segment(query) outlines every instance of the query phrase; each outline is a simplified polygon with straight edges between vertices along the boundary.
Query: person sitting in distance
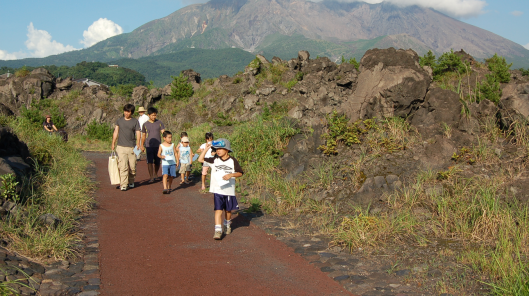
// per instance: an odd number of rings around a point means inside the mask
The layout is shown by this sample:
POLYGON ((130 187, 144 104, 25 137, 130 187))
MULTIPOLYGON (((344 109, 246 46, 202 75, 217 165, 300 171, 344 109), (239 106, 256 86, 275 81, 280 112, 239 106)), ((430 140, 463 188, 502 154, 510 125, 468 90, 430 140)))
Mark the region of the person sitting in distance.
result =
POLYGON ((56 127, 53 123, 50 115, 46 115, 46 118, 43 124, 44 129, 48 132, 55 132, 59 130, 56 127))

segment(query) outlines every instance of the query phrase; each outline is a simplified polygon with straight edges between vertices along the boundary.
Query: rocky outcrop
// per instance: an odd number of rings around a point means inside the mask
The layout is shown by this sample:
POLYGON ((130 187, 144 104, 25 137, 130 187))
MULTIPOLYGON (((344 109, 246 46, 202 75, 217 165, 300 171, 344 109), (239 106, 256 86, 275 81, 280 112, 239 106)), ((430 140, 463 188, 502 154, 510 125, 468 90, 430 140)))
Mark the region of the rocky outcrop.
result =
POLYGON ((516 122, 526 124, 529 120, 529 83, 522 84, 514 85, 509 85, 503 92, 504 94, 499 104, 500 108, 500 117, 502 126, 507 128, 512 126, 512 124, 516 122))
POLYGON ((360 72, 357 82, 358 86, 353 94, 343 108, 352 121, 369 118, 376 117, 399 116, 404 117, 409 116, 414 107, 423 102, 432 78, 428 72, 419 65, 419 57, 413 50, 396 50, 391 48, 382 50, 376 49, 370 50, 365 54, 360 63, 360 72))

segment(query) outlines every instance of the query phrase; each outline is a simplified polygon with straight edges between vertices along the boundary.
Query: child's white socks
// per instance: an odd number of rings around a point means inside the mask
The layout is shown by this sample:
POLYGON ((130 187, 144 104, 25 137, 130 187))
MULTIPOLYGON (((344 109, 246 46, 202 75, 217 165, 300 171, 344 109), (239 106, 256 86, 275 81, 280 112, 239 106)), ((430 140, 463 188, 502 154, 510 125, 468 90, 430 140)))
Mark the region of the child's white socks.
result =
POLYGON ((222 232, 222 226, 220 225, 215 225, 215 232, 219 231, 222 232))
POLYGON ((224 225, 227 226, 231 225, 231 220, 224 220, 224 225))

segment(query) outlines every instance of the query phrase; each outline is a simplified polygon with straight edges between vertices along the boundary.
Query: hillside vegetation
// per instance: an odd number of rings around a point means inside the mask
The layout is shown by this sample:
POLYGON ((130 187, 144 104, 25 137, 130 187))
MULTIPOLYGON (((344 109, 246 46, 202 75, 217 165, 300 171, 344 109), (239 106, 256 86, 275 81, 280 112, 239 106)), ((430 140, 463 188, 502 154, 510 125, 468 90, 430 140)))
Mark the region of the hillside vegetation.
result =
MULTIPOLYGON (((109 67, 109 64, 98 62, 81 62, 76 65, 71 67, 54 65, 40 66, 38 68, 46 68, 50 73, 56 77, 63 77, 61 78, 72 77, 73 79, 88 78, 109 86, 114 86, 124 84, 132 84, 136 86, 146 85, 145 76, 135 71, 125 67, 109 67)), ((35 67, 24 66, 18 69, 5 67, 0 68, 0 75, 9 72, 13 74, 26 72, 28 73, 37 68, 35 67)))

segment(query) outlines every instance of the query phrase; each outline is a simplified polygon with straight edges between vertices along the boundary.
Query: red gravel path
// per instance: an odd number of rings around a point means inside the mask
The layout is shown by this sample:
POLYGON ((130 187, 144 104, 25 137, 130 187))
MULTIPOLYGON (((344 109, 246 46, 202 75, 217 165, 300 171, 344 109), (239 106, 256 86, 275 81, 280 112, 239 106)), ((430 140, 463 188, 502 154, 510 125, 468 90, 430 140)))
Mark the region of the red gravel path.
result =
POLYGON ((162 195, 162 183, 146 184, 147 172, 145 161, 139 162, 136 188, 123 192, 110 185, 107 170, 108 156, 103 154, 90 154, 89 158, 95 162, 99 187, 97 191, 101 281, 101 295, 231 295, 235 294, 254 295, 351 295, 346 290, 282 243, 241 217, 235 219, 237 228, 221 241, 213 241, 213 203, 211 194, 198 194, 199 185, 178 189, 167 195, 162 195))

